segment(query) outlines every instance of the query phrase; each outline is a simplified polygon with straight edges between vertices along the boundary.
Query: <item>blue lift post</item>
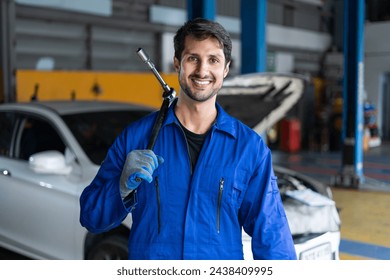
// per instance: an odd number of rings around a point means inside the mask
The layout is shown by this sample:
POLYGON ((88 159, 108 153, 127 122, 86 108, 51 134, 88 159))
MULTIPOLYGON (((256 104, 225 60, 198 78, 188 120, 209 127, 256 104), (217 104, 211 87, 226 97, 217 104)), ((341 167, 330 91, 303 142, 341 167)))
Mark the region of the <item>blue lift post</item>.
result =
MULTIPOLYGON (((267 0, 240 0, 241 18, 241 73, 243 74, 247 73, 262 72, 266 71, 267 54, 266 41, 267 4, 267 0)), ((187 11, 188 19, 192 19, 198 17, 206 18, 211 20, 215 20, 216 9, 215 0, 211 1, 207 0, 187 0, 187 11)))
POLYGON ((342 166, 340 171, 334 178, 334 186, 354 188, 358 188, 364 183, 365 179, 363 173, 363 135, 364 127, 363 123, 364 73, 364 31, 365 9, 365 4, 364 0, 344 0, 344 42, 343 46, 344 60, 343 95, 343 120, 342 143, 342 166))
POLYGON ((204 18, 211 20, 215 20, 216 9, 215 0, 187 0, 187 17, 189 20, 192 19, 199 17, 204 18))
MULTIPOLYGON (((267 13, 267 0, 241 0, 240 4, 241 18, 241 74, 255 73, 260 72, 265 72, 267 68, 267 54, 266 35, 267 13)), ((264 131, 261 136, 266 142, 268 137, 264 131)))
POLYGON ((266 39, 267 8, 267 0, 241 0, 240 4, 241 14, 241 74, 260 72, 266 71, 267 54, 266 39))

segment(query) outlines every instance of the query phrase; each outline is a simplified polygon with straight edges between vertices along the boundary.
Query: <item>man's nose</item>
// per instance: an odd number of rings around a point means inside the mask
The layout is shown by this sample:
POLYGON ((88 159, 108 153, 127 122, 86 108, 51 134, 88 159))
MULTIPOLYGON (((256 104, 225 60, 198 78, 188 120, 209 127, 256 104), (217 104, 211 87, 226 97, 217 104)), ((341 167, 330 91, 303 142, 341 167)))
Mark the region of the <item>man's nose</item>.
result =
POLYGON ((209 66, 207 62, 203 61, 199 61, 199 63, 198 63, 196 71, 199 76, 203 77, 207 75, 209 70, 209 66))

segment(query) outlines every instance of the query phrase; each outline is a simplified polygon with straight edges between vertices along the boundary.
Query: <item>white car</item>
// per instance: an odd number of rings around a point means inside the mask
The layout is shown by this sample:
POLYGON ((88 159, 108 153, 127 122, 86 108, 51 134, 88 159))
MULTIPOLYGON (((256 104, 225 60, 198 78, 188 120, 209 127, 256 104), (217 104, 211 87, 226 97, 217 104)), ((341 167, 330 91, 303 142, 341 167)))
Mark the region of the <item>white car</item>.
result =
MULTIPOLYGON (((58 101, 42 102, 34 101, 29 103, 10 103, 0 105, 0 246, 33 259, 127 259, 127 241, 131 226, 131 214, 118 228, 103 234, 92 234, 79 224, 79 198, 81 193, 94 177, 110 145, 125 125, 151 112, 153 109, 132 104, 97 101, 58 101)), ((292 232, 298 257, 302 259, 338 259, 340 236, 338 216, 329 187, 295 172, 274 166, 292 232), (312 190, 311 195, 325 203, 315 207, 310 206, 313 200, 300 202, 297 191, 312 190)), ((251 259, 250 246, 250 237, 244 234, 243 239, 246 259, 251 259)))

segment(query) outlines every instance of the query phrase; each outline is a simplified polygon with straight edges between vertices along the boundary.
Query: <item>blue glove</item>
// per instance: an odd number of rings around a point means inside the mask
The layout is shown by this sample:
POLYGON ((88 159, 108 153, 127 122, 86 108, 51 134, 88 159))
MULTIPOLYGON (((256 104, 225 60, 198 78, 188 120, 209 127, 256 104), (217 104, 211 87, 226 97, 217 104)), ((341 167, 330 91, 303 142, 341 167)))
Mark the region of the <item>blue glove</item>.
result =
POLYGON ((127 155, 120 179, 120 191, 122 198, 126 197, 128 194, 138 187, 143 180, 151 183, 153 179, 152 175, 155 169, 156 170, 158 166, 164 162, 163 158, 161 156, 157 156, 152 150, 133 150, 127 155))

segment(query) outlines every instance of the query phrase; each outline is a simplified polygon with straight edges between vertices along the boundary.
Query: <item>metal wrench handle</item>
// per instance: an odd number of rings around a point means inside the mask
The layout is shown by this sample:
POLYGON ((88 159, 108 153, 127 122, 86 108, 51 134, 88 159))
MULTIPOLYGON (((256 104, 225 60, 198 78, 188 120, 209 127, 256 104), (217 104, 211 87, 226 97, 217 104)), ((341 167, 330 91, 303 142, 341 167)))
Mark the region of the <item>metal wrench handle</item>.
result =
MULTIPOLYGON (((175 89, 169 87, 162 78, 158 72, 148 56, 140 47, 136 52, 143 62, 147 64, 154 74, 160 83, 164 90, 163 97, 163 102, 159 111, 158 115, 154 124, 152 130, 149 141, 147 145, 147 149, 153 149, 158 135, 161 128, 169 107, 171 103, 176 95, 175 89)), ((140 182, 143 180, 140 178, 135 179, 140 182)))
POLYGON ((138 56, 140 57, 142 61, 146 63, 154 74, 160 83, 164 90, 164 97, 168 95, 172 94, 171 88, 165 82, 159 73, 156 69, 154 64, 153 63, 148 56, 141 47, 137 51, 138 56))

